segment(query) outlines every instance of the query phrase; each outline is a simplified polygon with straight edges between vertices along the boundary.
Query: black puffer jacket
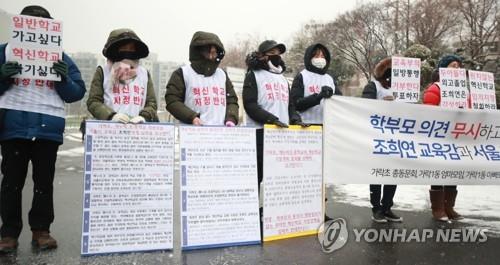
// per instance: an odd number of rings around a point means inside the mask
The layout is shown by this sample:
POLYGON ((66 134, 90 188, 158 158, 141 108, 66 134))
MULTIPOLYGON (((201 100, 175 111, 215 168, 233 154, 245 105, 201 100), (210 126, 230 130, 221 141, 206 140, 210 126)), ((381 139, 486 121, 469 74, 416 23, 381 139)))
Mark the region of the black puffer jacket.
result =
MULTIPOLYGON (((269 71, 269 67, 266 60, 258 60, 258 55, 257 51, 247 55, 246 61, 248 68, 248 70, 244 80, 243 89, 243 103, 246 113, 255 121, 262 124, 269 124, 279 119, 279 118, 264 109, 257 103, 258 97, 258 89, 254 72, 256 70, 264 70, 269 71)), ((293 125, 301 121, 300 115, 296 112, 293 100, 289 97, 288 113, 289 115, 289 123, 293 125)), ((284 61, 281 65, 284 72, 285 66, 284 61)))

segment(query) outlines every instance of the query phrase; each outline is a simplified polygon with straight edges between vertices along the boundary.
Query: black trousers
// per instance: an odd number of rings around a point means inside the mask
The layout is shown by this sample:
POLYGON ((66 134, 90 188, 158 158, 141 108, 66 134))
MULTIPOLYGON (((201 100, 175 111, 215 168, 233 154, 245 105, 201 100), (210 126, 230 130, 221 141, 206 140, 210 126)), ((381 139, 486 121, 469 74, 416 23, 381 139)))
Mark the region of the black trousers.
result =
POLYGON ((262 182, 263 178, 263 129, 257 129, 256 132, 256 143, 257 161, 258 181, 259 187, 260 189, 260 183, 262 182))
POLYGON ((28 219, 31 230, 44 230, 49 231, 50 226, 54 219, 53 192, 53 184, 57 154, 59 143, 47 140, 34 140, 14 139, 0 142, 2 156, 1 171, 3 175, 0 191, 0 214, 2 221, 2 226, 0 230, 1 237, 11 237, 18 238, 23 226, 22 217, 22 192, 27 174, 29 162, 31 161, 32 165, 32 176, 34 184, 32 206, 29 212, 28 219))
POLYGON ((383 196, 382 193, 382 185, 370 185, 370 201, 372 205, 372 208, 374 211, 379 210, 386 211, 390 209, 393 205, 393 200, 396 190, 397 186, 395 185, 383 185, 383 196))
POLYGON ((431 188, 431 190, 444 190, 453 191, 457 190, 457 186, 456 185, 452 186, 440 186, 432 185, 431 188))

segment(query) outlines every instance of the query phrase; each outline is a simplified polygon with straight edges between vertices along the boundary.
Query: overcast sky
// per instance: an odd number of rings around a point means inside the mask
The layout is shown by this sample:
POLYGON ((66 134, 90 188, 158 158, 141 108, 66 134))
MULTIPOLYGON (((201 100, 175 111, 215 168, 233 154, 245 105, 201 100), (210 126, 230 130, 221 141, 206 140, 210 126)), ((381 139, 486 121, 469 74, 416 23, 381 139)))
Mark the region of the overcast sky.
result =
POLYGON ((87 0, 83 1, 73 0, 41 0, 37 1, 21 0, 4 0, 0 8, 12 14, 18 14, 24 6, 35 4, 45 7, 51 14, 53 18, 63 20, 64 24, 64 47, 67 52, 89 52, 100 53, 110 31, 114 29, 126 27, 134 30, 149 47, 151 51, 158 54, 160 60, 184 62, 188 61, 188 48, 193 32, 200 30, 216 33, 227 47, 238 38, 244 38, 250 34, 262 38, 270 38, 290 44, 291 36, 304 24, 311 20, 322 21, 330 21, 340 13, 354 8, 356 4, 364 1, 334 0, 304 0, 300 1, 280 0, 215 0, 211 1, 203 0, 120 0, 87 0))

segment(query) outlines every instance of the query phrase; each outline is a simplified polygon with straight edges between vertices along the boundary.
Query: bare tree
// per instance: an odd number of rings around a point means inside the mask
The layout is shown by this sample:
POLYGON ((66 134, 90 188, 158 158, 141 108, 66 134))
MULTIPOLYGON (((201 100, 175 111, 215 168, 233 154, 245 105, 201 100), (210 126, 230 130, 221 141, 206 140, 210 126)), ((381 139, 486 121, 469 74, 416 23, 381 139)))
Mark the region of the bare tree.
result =
POLYGON ((304 68, 304 55, 306 48, 315 43, 321 43, 327 47, 331 56, 330 66, 328 69, 327 73, 330 74, 341 88, 348 82, 355 73, 353 65, 349 63, 341 57, 339 57, 340 52, 332 45, 332 40, 323 34, 327 24, 317 23, 314 20, 304 25, 294 36, 292 45, 287 53, 285 60, 287 64, 287 69, 290 69, 294 76, 304 68))
POLYGON ((326 24, 321 34, 329 40, 335 50, 339 52, 339 56, 350 63, 364 75, 367 80, 371 79, 374 66, 381 59, 391 53, 393 49, 393 43, 389 38, 385 38, 390 34, 385 26, 391 18, 387 16, 385 5, 370 3, 358 7, 354 10, 341 15, 334 20, 333 22, 326 24))
POLYGON ((485 55, 484 47, 491 43, 498 42, 499 36, 499 0, 456 0, 454 6, 460 15, 459 20, 462 20, 459 35, 462 47, 465 48, 467 54, 470 56, 471 60, 481 60, 485 55))
POLYGON ((415 2, 411 8, 410 23, 414 43, 421 44, 431 49, 435 49, 442 46, 443 41, 447 39, 447 38, 459 24, 457 20, 457 12, 451 7, 454 0, 420 0, 415 2))
POLYGON ((259 37, 248 35, 242 38, 239 38, 234 42, 226 47, 226 52, 223 60, 220 65, 221 68, 225 68, 229 66, 232 67, 242 68, 246 68, 245 59, 247 54, 252 51, 256 50, 259 44, 259 37))

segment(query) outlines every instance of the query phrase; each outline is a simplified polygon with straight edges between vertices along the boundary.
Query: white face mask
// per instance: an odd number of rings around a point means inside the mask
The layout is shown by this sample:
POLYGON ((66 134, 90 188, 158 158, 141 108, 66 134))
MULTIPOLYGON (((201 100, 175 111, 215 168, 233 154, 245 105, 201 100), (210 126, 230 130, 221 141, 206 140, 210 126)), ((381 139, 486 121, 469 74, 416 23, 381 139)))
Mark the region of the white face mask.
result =
POLYGON ((311 60, 311 64, 315 67, 319 69, 323 69, 326 66, 327 62, 325 58, 312 58, 311 60))

